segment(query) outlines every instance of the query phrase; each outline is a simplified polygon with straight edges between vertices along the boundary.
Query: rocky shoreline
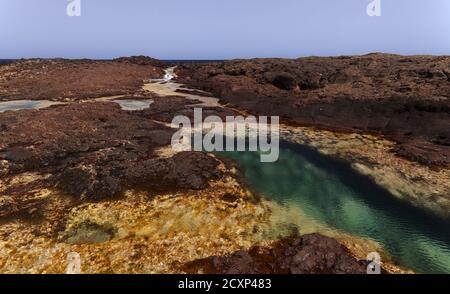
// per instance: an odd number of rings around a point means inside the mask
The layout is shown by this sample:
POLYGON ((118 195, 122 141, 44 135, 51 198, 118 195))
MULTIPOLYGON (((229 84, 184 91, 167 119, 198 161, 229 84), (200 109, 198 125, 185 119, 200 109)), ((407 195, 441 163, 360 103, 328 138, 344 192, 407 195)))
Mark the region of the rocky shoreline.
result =
POLYGON ((235 106, 254 114, 267 115, 279 115, 285 123, 289 121, 291 125, 309 126, 341 132, 373 134, 387 138, 397 143, 393 151, 398 155, 423 165, 450 168, 450 132, 448 125, 450 118, 450 57, 418 56, 403 56, 383 54, 370 54, 361 56, 323 57, 313 57, 294 59, 263 59, 227 61, 222 63, 190 64, 183 65, 177 70, 178 80, 191 87, 206 90, 221 98, 222 103, 235 106))
POLYGON ((191 87, 209 91, 221 98, 220 102, 227 106, 242 109, 252 114, 269 115, 279 115, 283 124, 282 137, 286 140, 311 146, 322 152, 350 162, 358 172, 368 175, 377 183, 399 198, 446 218, 450 217, 450 127, 450 57, 418 56, 403 56, 383 54, 371 54, 363 56, 317 57, 300 58, 295 60, 281 59, 267 59, 239 60, 205 64, 189 64, 181 66, 177 72, 179 80, 191 87))
MULTIPOLYGON (((244 111, 263 114, 270 107, 286 103, 273 97, 296 101, 303 84, 290 90, 286 89, 286 76, 274 76, 270 85, 257 83, 255 77, 241 68, 256 66, 250 61, 237 61, 224 73, 220 73, 221 68, 228 68, 228 64, 186 65, 180 66, 178 80, 192 87, 218 94, 222 102, 234 107, 223 107, 205 92, 186 89, 166 89, 144 80, 162 78, 164 65, 160 62, 146 57, 132 57, 110 61, 24 60, 0 66, 0 100, 47 99, 66 103, 37 110, 6 111, 0 114, 0 242, 0 273, 62 273, 66 271, 68 253, 77 252, 82 257, 82 273, 172 273, 185 272, 218 273, 234 272, 281 273, 364 273, 367 264, 364 260, 368 250, 383 251, 377 245, 364 240, 336 233, 308 234, 307 229, 300 227, 281 236, 273 236, 273 215, 282 208, 255 195, 241 182, 232 162, 201 152, 170 152, 170 139, 175 130, 166 126, 176 114, 192 116, 194 106, 202 105, 208 113, 222 117, 244 111), (145 99, 154 101, 149 108, 136 111, 123 110, 119 105, 109 100, 118 94, 123 99, 145 99), (237 79, 245 84, 235 86, 237 79)), ((388 141, 364 134, 365 130, 351 130, 355 117, 345 120, 341 125, 349 130, 343 133, 289 125, 282 128, 283 137, 291 141, 312 146, 320 151, 353 162, 357 170, 370 176, 397 196, 408 200, 422 207, 448 212, 447 130, 443 129, 442 123, 448 122, 447 111, 434 98, 445 95, 445 89, 432 78, 435 97, 425 101, 434 108, 423 117, 433 122, 431 130, 420 130, 403 141, 402 136, 389 136, 390 128, 385 128, 388 141), (410 148, 413 140, 423 150, 426 144, 434 144, 424 151, 403 154, 399 148, 404 144, 410 148)), ((383 267, 386 272, 407 273, 387 258, 383 267)), ((285 113, 283 117, 299 124, 307 122, 285 113)), ((345 115, 353 115, 354 108, 345 106, 345 115)), ((272 114, 283 114, 283 106, 278 106, 272 114)), ((311 107, 322 105, 312 98, 311 107)), ((320 119, 316 127, 328 126, 320 119)), ((399 127, 403 132, 406 126, 403 120, 399 127)))
POLYGON ((444 219, 450 219, 450 169, 429 166, 408 160, 395 154, 396 143, 388 139, 371 135, 358 133, 344 133, 328 131, 309 127, 282 126, 281 131, 282 138, 287 141, 312 147, 322 153, 351 163, 351 167, 359 173, 367 176, 394 196, 440 217, 444 219))

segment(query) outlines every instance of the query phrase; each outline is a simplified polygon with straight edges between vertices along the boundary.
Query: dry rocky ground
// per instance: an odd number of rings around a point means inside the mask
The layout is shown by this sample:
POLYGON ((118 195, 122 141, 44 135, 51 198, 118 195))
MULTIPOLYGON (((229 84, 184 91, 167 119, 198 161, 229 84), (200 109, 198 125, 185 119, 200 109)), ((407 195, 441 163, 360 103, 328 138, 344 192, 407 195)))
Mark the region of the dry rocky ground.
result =
POLYGON ((163 74, 163 63, 147 57, 133 57, 131 58, 121 58, 111 61, 77 60, 53 59, 37 59, 21 60, 12 64, 0 65, 0 101, 24 99, 38 100, 42 99, 56 101, 68 101, 133 93, 141 89, 144 80, 152 78, 160 78, 163 74))
POLYGON ((450 167, 450 57, 418 56, 403 56, 383 54, 371 54, 363 56, 313 57, 294 59, 270 59, 236 60, 219 63, 197 64, 185 64, 177 70, 178 79, 189 86, 209 91, 219 97, 223 103, 237 106, 252 113, 281 116, 284 122, 289 121, 294 125, 311 126, 336 131, 369 133, 386 137, 397 143, 393 152, 410 160, 433 166, 450 167))

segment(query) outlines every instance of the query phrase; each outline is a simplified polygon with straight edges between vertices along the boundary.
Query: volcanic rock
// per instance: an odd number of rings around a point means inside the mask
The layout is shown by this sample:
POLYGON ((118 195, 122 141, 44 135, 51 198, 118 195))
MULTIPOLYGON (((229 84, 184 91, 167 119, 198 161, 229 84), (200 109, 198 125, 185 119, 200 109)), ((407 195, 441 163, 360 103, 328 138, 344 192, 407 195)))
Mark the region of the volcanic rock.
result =
POLYGON ((146 56, 141 55, 139 56, 122 57, 118 58, 112 60, 115 62, 123 63, 127 63, 139 65, 149 65, 157 67, 164 67, 165 63, 163 61, 159 60, 146 56))
POLYGON ((182 269, 189 273, 196 273, 201 272, 211 274, 366 274, 367 261, 357 261, 350 253, 348 249, 335 240, 318 234, 309 234, 302 236, 295 236, 279 240, 270 247, 255 246, 248 251, 238 251, 230 255, 224 256, 215 256, 204 259, 194 261, 183 266, 182 269))
POLYGON ((160 78, 163 74, 162 63, 152 59, 141 57, 133 57, 129 59, 120 59, 116 62, 106 61, 84 60, 49 59, 36 59, 22 60, 9 64, 0 66, 0 101, 27 99, 35 100, 40 99, 59 101, 76 100, 108 96, 132 94, 142 88, 145 79, 160 78))
POLYGON ((281 89, 286 90, 293 90, 297 85, 297 83, 295 79, 291 74, 287 73, 270 73, 270 72, 265 75, 267 80, 275 86, 281 89))
POLYGON ((255 114, 281 116, 281 122, 297 125, 312 126, 336 131, 369 133, 384 136, 398 143, 400 147, 395 150, 401 156, 431 166, 450 167, 450 148, 448 142, 450 135, 450 57, 442 56, 404 56, 384 54, 369 54, 364 56, 318 57, 311 57, 295 59, 255 59, 196 64, 185 64, 177 69, 178 80, 192 87, 208 91, 221 98, 221 103, 227 103, 255 114))
MULTIPOLYGON (((200 189, 205 187, 209 179, 221 177, 221 173, 217 171, 218 161, 204 153, 188 152, 177 154, 171 158, 159 158, 155 153, 156 149, 169 145, 174 130, 154 122, 152 118, 139 112, 130 112, 121 110, 118 104, 107 102, 62 105, 40 110, 25 110, 14 112, 6 112, 0 115, 0 123, 7 126, 0 144, 0 158, 5 169, 2 173, 7 177, 26 172, 36 172, 52 175, 43 181, 42 186, 54 186, 69 194, 81 199, 100 199, 113 197, 128 186, 142 185, 161 190, 188 189, 200 189)), ((20 188, 15 194, 20 195, 20 188)))

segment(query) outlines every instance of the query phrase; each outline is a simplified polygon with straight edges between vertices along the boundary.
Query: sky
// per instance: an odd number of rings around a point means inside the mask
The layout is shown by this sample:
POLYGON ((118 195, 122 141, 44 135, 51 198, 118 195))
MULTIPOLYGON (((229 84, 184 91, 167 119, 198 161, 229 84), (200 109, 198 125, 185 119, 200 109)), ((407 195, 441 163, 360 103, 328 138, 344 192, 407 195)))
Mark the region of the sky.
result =
POLYGON ((408 55, 419 54, 450 55, 450 0, 381 0, 381 15, 369 17, 365 8, 374 0, 122 0, 81 0, 81 16, 67 16, 66 6, 74 0, 0 0, 0 59, 10 58, 51 57, 107 59, 120 56, 146 55, 161 59, 219 59, 265 57, 286 57, 293 58, 312 55, 321 56, 364 54, 372 52, 384 52, 408 55))

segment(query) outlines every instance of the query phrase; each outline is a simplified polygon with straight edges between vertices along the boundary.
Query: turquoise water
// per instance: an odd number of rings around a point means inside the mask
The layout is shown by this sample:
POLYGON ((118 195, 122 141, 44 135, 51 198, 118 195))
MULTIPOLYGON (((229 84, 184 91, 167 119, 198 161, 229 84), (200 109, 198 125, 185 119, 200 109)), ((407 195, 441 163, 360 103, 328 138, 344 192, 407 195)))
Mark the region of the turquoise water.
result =
POLYGON ((417 272, 424 273, 450 273, 450 223, 439 219, 395 198, 368 178, 353 171, 348 164, 323 155, 305 146, 281 142, 280 159, 274 163, 261 163, 259 154, 250 152, 221 152, 220 155, 233 158, 239 164, 245 178, 254 190, 286 206, 295 206, 308 216, 318 222, 357 236, 367 237, 380 243, 392 256, 398 263, 417 272))

